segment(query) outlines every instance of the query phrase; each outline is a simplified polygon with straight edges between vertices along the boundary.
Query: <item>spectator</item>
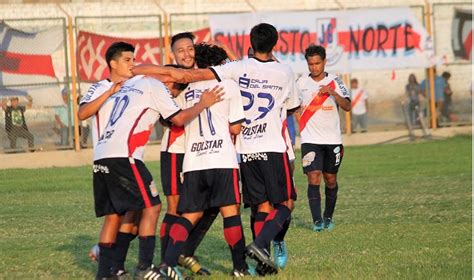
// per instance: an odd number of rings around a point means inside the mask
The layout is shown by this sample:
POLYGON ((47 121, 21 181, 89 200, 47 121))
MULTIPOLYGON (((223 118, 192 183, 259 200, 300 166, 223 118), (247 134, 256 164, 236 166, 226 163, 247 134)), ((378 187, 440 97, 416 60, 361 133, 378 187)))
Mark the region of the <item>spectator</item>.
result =
POLYGON ((425 93, 421 88, 420 84, 417 81, 416 77, 413 73, 409 74, 408 83, 405 88, 406 97, 408 99, 406 103, 408 113, 411 124, 414 125, 416 124, 419 117, 418 110, 424 115, 426 110, 425 93))
POLYGON ((367 132, 368 106, 368 95, 366 91, 362 88, 358 88, 358 80, 354 78, 351 81, 352 106, 352 133, 355 133, 358 125, 360 126, 362 134, 363 133, 367 132))
POLYGON ((64 104, 55 108, 55 117, 56 123, 59 129, 60 141, 59 145, 61 146, 65 146, 69 145, 69 128, 68 101, 67 90, 68 89, 64 88, 61 93, 64 103, 64 104))
MULTIPOLYGON (((436 115, 439 121, 444 104, 444 91, 446 87, 446 84, 444 79, 440 76, 436 74, 436 69, 434 69, 435 80, 434 81, 434 88, 435 98, 437 113, 436 115)), ((422 91, 422 92, 427 93, 429 97, 430 95, 430 83, 426 80, 427 79, 423 80, 420 86, 422 91)))
POLYGON ((453 93, 450 87, 449 80, 451 76, 452 75, 448 72, 443 72, 442 74, 442 78, 443 78, 445 83, 444 94, 444 104, 441 113, 442 118, 448 120, 452 122, 454 122, 458 121, 458 117, 454 112, 453 114, 452 103, 452 97, 453 93))
POLYGON ((14 97, 10 99, 10 106, 7 106, 7 100, 3 98, 2 104, 2 108, 5 112, 5 127, 10 143, 10 148, 15 150, 16 146, 16 142, 17 138, 22 138, 27 139, 29 148, 32 149, 34 145, 34 137, 27 127, 25 118, 24 114, 26 107, 31 108, 32 104, 32 100, 31 96, 28 96, 28 102, 27 106, 19 106, 19 97, 14 97))

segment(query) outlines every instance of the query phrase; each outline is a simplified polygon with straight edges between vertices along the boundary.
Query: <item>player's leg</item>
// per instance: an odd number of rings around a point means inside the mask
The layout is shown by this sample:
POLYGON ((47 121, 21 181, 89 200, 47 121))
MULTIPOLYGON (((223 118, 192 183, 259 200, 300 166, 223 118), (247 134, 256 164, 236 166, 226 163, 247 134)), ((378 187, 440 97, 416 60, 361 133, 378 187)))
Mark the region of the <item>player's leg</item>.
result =
POLYGON ((161 260, 163 261, 166 249, 167 245, 168 246, 170 230, 172 226, 180 216, 177 212, 177 207, 179 199, 179 195, 166 195, 167 205, 167 210, 165 215, 161 224, 160 231, 161 254, 161 260))
POLYGON ((302 156, 302 162, 303 172, 306 174, 308 183, 307 195, 313 223, 313 230, 317 232, 323 230, 323 221, 321 213, 321 199, 320 186, 322 174, 323 160, 323 155, 321 147, 318 145, 313 144, 303 143, 301 148, 302 156))
POLYGON ((341 164, 344 152, 344 149, 342 145, 326 145, 324 154, 324 158, 323 175, 326 187, 325 188, 325 209, 323 217, 324 223, 324 228, 331 231, 334 227, 333 215, 336 205, 338 190, 337 176, 338 170, 341 164))
POLYGON ((98 246, 99 248, 98 266, 98 270, 96 276, 98 279, 110 277, 112 276, 111 271, 114 264, 114 254, 116 242, 117 233, 120 226, 120 216, 117 214, 110 214, 104 216, 104 220, 102 228, 100 233, 98 246))
POLYGON ((113 274, 118 275, 122 275, 125 271, 125 266, 124 266, 126 258, 131 241, 137 237, 138 233, 138 226, 140 221, 141 215, 141 211, 128 211, 125 215, 121 217, 121 222, 119 230, 117 235, 116 242, 114 257, 113 274))

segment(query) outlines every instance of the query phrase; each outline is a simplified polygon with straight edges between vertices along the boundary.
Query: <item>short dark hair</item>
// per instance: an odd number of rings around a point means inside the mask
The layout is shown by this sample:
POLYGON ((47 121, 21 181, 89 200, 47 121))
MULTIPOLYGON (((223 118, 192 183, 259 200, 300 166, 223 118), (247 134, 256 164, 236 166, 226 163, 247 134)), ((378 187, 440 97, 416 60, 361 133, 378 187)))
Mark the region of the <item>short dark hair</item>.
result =
POLYGON ((214 45, 212 46, 205 43, 201 43, 195 46, 195 57, 198 68, 206 68, 212 66, 218 65, 228 58, 227 54, 224 49, 214 45))
POLYGON ((358 80, 356 78, 352 78, 354 79, 351 79, 351 83, 358 83, 358 80))
POLYGON ((128 43, 124 42, 116 42, 109 46, 109 47, 106 52, 106 56, 105 54, 107 64, 110 70, 111 68, 110 64, 111 60, 113 60, 117 59, 123 53, 121 52, 126 52, 130 51, 130 52, 134 53, 135 50, 134 46, 128 43))
MULTIPOLYGON (((179 90, 179 91, 183 91, 188 85, 188 83, 176 83, 176 81, 173 85, 173 88, 179 90)), ((181 69, 186 69, 185 67, 180 65, 174 64, 166 64, 165 67, 169 67, 181 69)))
POLYGON ((307 47, 305 51, 305 59, 307 60, 309 57, 314 56, 321 56, 319 57, 323 60, 326 59, 326 51, 324 47, 323 46, 315 45, 311 45, 307 47))
POLYGON ((192 40, 190 41, 194 42, 195 36, 193 33, 189 32, 183 32, 181 33, 175 34, 175 35, 171 37, 171 47, 172 49, 174 45, 178 40, 186 38, 192 40))
POLYGON ((452 75, 448 72, 446 71, 442 73, 442 77, 446 79, 449 79, 451 76, 452 75))
POLYGON ((276 44, 278 40, 278 33, 276 29, 273 25, 266 23, 260 23, 252 28, 250 34, 250 39, 252 48, 255 52, 264 53, 270 53, 276 44))

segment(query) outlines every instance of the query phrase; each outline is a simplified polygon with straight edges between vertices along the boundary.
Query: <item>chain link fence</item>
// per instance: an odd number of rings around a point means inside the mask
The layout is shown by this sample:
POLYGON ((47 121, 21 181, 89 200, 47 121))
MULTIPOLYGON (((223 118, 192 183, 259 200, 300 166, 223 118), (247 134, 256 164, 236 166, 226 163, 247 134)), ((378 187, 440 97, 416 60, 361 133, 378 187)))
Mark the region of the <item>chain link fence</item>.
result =
POLYGON ((69 76, 66 55, 67 51, 65 27, 65 18, 49 18, 47 19, 6 19, 0 22, 3 41, 0 47, 0 96, 4 116, 1 120, 0 139, 2 144, 0 148, 6 153, 11 153, 24 151, 47 150, 62 148, 70 148, 72 143, 70 135, 72 123, 69 94, 65 82, 66 77, 69 76))

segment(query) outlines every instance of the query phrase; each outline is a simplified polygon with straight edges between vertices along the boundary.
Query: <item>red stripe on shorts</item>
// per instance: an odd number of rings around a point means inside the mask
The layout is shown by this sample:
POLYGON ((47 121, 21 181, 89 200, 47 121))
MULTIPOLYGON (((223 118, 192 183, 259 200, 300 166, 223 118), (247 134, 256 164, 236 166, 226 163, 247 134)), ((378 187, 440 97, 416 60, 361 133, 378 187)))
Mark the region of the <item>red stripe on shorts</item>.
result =
POLYGON ((288 161, 286 157, 288 155, 285 153, 283 153, 283 159, 285 172, 286 178, 287 191, 288 195, 288 199, 292 198, 291 197, 291 179, 290 172, 288 164, 288 161))
POLYGON ((177 189, 177 156, 175 153, 171 153, 171 195, 176 195, 178 194, 177 189))
POLYGON ((138 185, 143 199, 145 204, 145 207, 148 208, 152 206, 150 202, 150 200, 147 193, 145 189, 145 185, 144 184, 140 174, 135 164, 134 163, 130 163, 131 167, 138 185))
POLYGON ((238 178, 237 169, 234 169, 233 172, 233 181, 234 191, 236 202, 236 203, 240 203, 240 196, 239 189, 238 178))

